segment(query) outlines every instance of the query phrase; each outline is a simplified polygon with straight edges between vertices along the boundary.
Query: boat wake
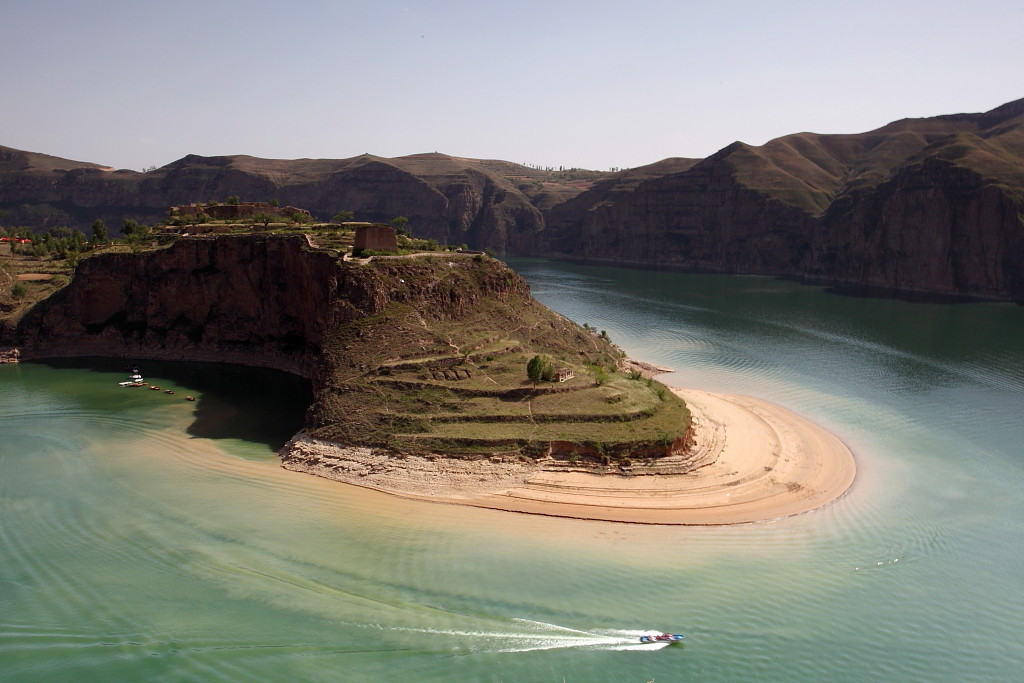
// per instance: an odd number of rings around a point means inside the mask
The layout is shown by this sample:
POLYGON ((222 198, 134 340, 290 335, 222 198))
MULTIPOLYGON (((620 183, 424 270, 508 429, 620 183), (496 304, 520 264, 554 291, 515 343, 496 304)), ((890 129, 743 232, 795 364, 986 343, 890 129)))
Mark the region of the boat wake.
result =
POLYGON ((658 629, 638 630, 608 629, 582 630, 526 619, 513 619, 514 624, 519 628, 514 631, 510 630, 480 631, 420 628, 394 628, 390 629, 457 637, 463 646, 474 652, 491 652, 510 653, 573 648, 595 650, 609 650, 653 652, 669 646, 672 642, 641 642, 639 637, 662 632, 658 629))

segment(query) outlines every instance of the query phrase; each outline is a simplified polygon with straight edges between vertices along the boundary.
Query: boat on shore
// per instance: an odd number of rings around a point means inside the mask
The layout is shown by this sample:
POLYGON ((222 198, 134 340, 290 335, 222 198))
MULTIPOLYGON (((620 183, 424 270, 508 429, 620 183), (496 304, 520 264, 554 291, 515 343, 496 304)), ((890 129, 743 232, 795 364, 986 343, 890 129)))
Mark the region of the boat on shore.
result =
POLYGON ((661 634, 640 636, 640 643, 654 643, 669 642, 667 643, 677 642, 682 640, 686 637, 681 634, 674 634, 665 633, 661 634))

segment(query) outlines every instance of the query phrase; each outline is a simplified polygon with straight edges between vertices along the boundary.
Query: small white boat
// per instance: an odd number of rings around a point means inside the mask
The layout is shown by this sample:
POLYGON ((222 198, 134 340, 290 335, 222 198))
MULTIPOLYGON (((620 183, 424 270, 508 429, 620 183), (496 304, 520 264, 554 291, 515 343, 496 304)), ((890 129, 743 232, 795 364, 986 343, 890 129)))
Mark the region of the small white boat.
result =
POLYGON ((139 372, 135 371, 129 377, 128 381, 119 382, 119 386, 128 387, 148 386, 139 372))
POLYGON ((681 634, 674 634, 664 633, 662 634, 641 636, 639 640, 642 643, 677 642, 682 640, 686 637, 681 634))

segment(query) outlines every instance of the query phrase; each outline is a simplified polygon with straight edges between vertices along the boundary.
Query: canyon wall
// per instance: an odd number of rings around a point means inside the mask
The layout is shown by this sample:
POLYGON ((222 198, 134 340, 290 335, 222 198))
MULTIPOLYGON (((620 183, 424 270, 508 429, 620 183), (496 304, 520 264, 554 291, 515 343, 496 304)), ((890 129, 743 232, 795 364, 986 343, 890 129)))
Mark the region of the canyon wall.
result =
POLYGON ((272 160, 249 157, 188 157, 147 173, 134 173, 0 147, 0 206, 7 224, 87 226, 97 216, 116 226, 124 216, 159 221, 169 206, 236 195, 251 201, 277 199, 327 219, 339 210, 353 211, 357 220, 386 222, 402 214, 416 236, 498 252, 637 266, 791 276, 823 283, 1023 301, 1024 287, 1024 99, 985 112, 896 121, 871 132, 850 135, 794 134, 757 146, 737 142, 702 160, 672 158, 614 174, 542 171, 507 162, 465 159, 434 153, 387 159, 368 155, 342 160, 272 160))

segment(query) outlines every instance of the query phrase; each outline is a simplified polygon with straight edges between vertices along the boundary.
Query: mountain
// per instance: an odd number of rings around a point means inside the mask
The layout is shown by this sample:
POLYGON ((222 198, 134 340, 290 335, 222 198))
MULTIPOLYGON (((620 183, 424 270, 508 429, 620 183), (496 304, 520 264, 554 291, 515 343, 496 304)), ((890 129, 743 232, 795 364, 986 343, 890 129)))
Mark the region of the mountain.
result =
MULTIPOLYGON (((325 221, 340 210, 353 211, 358 220, 385 222, 404 214, 417 234, 448 244, 493 245, 503 249, 526 248, 545 223, 539 207, 556 204, 580 192, 590 184, 564 173, 541 171, 509 162, 465 159, 434 153, 390 159, 368 155, 339 160, 323 159, 275 160, 243 156, 202 157, 193 154, 148 173, 120 170, 0 147, 0 206, 6 224, 45 228, 63 224, 85 230, 97 217, 116 227, 127 217, 150 223, 164 220, 169 206, 236 196, 255 201, 279 200, 283 204, 303 207, 325 221)), ((584 178, 604 175, 584 171, 584 178)))
POLYGON ((738 141, 705 159, 672 158, 614 174, 584 171, 544 171, 502 161, 467 159, 432 153, 390 159, 368 155, 342 160, 269 160, 243 156, 215 157, 190 156, 145 174, 0 148, 0 206, 7 224, 87 226, 97 216, 116 226, 125 216, 151 222, 161 219, 169 205, 239 196, 249 200, 271 200, 307 208, 322 219, 347 209, 363 220, 386 221, 403 214, 417 236, 511 253, 625 265, 787 276, 831 284, 1024 301, 1024 98, 987 112, 900 120, 870 132, 855 134, 794 133, 755 147, 738 141))
POLYGON ((965 114, 898 121, 871 132, 853 135, 794 134, 756 147, 737 142, 690 166, 676 169, 660 164, 619 174, 552 208, 546 215, 546 256, 626 264, 668 266, 711 271, 785 275, 855 286, 1024 300, 1024 99, 981 114, 965 114), (647 177, 636 183, 637 173, 647 177))

